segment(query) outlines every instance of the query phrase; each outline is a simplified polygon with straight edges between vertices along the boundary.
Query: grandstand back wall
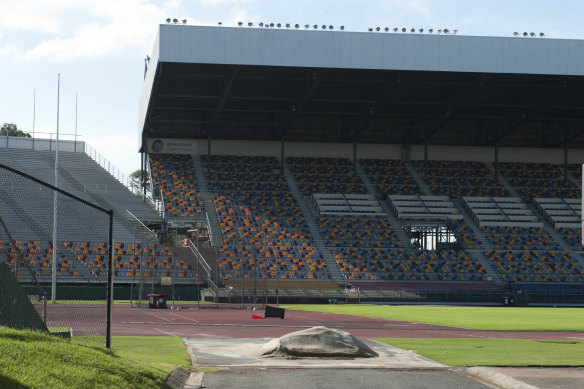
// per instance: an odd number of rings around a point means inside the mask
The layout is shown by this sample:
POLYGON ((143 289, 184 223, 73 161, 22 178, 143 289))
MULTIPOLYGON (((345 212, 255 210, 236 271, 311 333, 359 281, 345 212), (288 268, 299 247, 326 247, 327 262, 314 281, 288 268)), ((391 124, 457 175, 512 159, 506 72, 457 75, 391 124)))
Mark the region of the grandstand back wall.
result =
MULTIPOLYGON (((226 140, 211 140, 211 155, 233 155, 270 156, 281 157, 281 142, 226 140)), ((285 156, 304 157, 317 156, 336 158, 353 158, 353 144, 344 143, 286 142, 285 147, 285 156)), ((495 147, 447 146, 428 146, 428 160, 451 160, 493 162, 495 158, 495 147)), ((548 148, 524 148, 500 147, 498 153, 498 162, 546 162, 558 164, 564 163, 564 150, 548 148)), ((156 138, 147 140, 148 153, 206 155, 208 151, 208 140, 176 139, 166 139, 156 138)), ((363 158, 400 159, 404 158, 402 145, 357 144, 357 158, 363 158)), ((568 149, 568 163, 581 163, 584 159, 584 149, 568 149)), ((420 145, 410 146, 409 159, 414 160, 424 160, 425 156, 424 146, 420 145)))

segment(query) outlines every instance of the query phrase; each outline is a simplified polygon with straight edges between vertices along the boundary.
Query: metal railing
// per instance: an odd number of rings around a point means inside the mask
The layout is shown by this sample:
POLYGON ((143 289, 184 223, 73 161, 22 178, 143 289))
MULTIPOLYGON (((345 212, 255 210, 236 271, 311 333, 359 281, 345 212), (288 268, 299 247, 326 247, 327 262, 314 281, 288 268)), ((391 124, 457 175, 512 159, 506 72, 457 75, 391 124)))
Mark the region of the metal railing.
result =
POLYGON ((118 168, 112 163, 104 157, 96 150, 87 144, 85 142, 85 147, 84 152, 115 178, 117 180, 125 186, 131 191, 133 190, 131 178, 125 174, 118 168))
POLYGON ((206 261, 197 248, 189 238, 187 247, 192 251, 196 258, 198 263, 201 264, 207 275, 207 282, 210 290, 217 298, 218 294, 218 287, 214 281, 213 283, 212 276, 212 270, 210 266, 206 261))

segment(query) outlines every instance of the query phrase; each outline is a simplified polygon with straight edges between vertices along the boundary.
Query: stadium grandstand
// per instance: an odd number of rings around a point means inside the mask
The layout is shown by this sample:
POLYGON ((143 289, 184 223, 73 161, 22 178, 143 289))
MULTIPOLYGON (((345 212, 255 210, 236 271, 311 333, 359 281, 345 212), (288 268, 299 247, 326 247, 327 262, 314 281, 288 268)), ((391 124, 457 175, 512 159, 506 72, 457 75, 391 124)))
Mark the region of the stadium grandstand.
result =
MULTIPOLYGON (((136 275, 136 266, 157 285, 165 277, 205 283, 219 301, 238 301, 248 293, 298 301, 321 301, 333 298, 370 301, 469 301, 502 303, 503 296, 527 303, 584 303, 584 262, 581 239, 581 165, 584 160, 584 107, 579 96, 584 87, 584 41, 570 40, 337 31, 160 25, 151 55, 147 58, 140 104, 139 129, 143 193, 162 206, 158 215, 103 171, 84 153, 68 152, 61 166, 67 190, 116 210, 115 280, 120 286, 136 275), (146 247, 132 239, 132 223, 122 216, 129 210, 141 224, 159 230, 157 244, 146 247)), ((50 151, 1 149, 0 162, 41 176, 46 168, 48 182, 54 157, 50 151)), ((72 236, 71 251, 94 258, 100 245, 89 238, 72 236)), ((17 206, 18 198, 6 201, 17 206)))

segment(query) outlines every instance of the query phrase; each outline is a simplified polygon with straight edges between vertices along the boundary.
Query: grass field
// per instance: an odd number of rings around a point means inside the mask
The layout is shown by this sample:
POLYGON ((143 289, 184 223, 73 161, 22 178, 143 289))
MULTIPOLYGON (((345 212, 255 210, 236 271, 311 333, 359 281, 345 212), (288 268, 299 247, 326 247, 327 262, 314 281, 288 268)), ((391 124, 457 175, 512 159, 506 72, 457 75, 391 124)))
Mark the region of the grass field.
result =
POLYGON ((413 351, 426 357, 445 364, 455 366, 584 366, 584 342, 579 340, 570 341, 562 340, 511 339, 460 338, 452 339, 426 339, 386 338, 378 340, 396 347, 413 351))
POLYGON ((117 355, 128 360, 141 363, 169 374, 176 365, 187 369, 191 369, 190 357, 185 348, 181 339, 177 337, 170 337, 166 336, 154 337, 118 336, 112 338, 112 351, 117 355))
MULTIPOLYGON (((584 310, 576 308, 480 307, 414 306, 342 305, 293 305, 284 307, 291 309, 335 313, 377 318, 443 325, 474 329, 497 330, 580 331, 584 331, 584 310)), ((445 364, 456 366, 584 366, 584 341, 578 340, 496 339, 472 338, 442 339, 419 339, 385 338, 377 340, 403 349, 412 350, 421 355, 445 364)))
POLYGON ((162 388, 169 373, 176 365, 190 367, 189 358, 180 339, 173 337, 157 337, 153 338, 133 337, 113 337, 113 347, 111 351, 104 348, 87 346, 75 341, 70 341, 33 331, 17 331, 0 326, 0 388, 142 388, 162 388))
POLYGON ((554 331, 584 331, 584 310, 580 308, 542 308, 520 307, 463 307, 435 306, 401 306, 353 304, 347 305, 296 305, 282 306, 289 309, 336 313, 377 318, 434 324, 472 329, 495 330, 531 330, 554 331))

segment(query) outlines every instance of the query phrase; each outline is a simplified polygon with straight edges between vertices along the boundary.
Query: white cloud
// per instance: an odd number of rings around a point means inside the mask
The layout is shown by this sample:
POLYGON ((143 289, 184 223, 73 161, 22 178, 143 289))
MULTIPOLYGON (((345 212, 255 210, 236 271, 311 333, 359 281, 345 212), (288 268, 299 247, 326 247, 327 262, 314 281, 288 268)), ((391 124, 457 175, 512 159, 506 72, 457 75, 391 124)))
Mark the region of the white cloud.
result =
POLYGON ((150 49, 156 29, 152 27, 162 22, 169 15, 176 13, 176 9, 180 7, 180 2, 174 0, 157 4, 151 0, 91 0, 87 1, 69 0, 19 0, 0 6, 0 28, 3 33, 0 37, 0 54, 7 55, 33 60, 45 60, 60 61, 77 58, 96 58, 132 50, 142 53, 146 49, 150 49))

